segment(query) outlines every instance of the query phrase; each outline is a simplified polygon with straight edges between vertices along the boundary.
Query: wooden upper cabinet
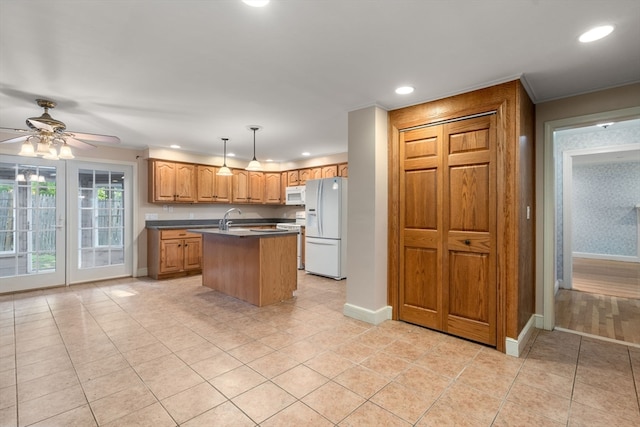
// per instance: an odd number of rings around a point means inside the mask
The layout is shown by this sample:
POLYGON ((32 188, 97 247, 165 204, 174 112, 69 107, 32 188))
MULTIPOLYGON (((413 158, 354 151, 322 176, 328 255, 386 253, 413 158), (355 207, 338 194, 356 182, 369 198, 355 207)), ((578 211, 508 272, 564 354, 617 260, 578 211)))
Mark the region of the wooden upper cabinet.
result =
POLYGON ((222 203, 227 203, 231 202, 231 193, 232 179, 228 176, 218 176, 217 173, 220 168, 213 166, 201 165, 197 165, 197 201, 200 202, 211 203, 215 202, 222 203))
POLYGON ((264 175, 265 189, 265 193, 264 202, 267 204, 281 204, 282 200, 282 174, 279 172, 265 172, 264 175))
POLYGON ((241 169, 233 169, 232 200, 233 203, 264 203, 265 183, 264 172, 258 172, 248 171, 241 169))
POLYGON ((284 174, 286 174, 286 185, 289 186, 295 186, 300 185, 300 183, 299 170, 291 170, 293 171, 288 171, 284 174))
POLYGON ((250 203, 265 203, 265 177, 263 172, 257 172, 249 171, 249 199, 250 203))
POLYGON ((299 185, 305 185, 306 181, 311 180, 318 179, 322 179, 322 167, 314 167, 316 168, 299 169, 299 185))
POLYGON ((249 171, 241 169, 233 169, 232 186, 232 202, 237 203, 249 203, 249 171))
POLYGON ((348 177, 348 163, 342 163, 337 165, 338 175, 338 176, 346 178, 348 177))
POLYGON ((321 168, 321 178, 327 178, 336 177, 338 174, 337 165, 332 165, 328 166, 325 166, 321 168))
POLYGON ((151 160, 149 166, 149 202, 168 202, 172 201, 181 202, 192 202, 196 201, 196 167, 192 164, 179 163, 156 160, 151 160))

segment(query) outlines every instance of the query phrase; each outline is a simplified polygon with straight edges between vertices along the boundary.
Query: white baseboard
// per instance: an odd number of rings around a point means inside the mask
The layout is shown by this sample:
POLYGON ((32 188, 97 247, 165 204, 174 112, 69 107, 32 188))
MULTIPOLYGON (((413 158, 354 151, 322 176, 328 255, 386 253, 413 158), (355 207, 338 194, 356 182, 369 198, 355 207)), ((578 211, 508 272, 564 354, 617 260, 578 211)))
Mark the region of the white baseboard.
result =
POLYGON ((392 306, 386 306, 374 311, 361 307, 346 303, 345 302, 343 309, 343 315, 353 318, 372 324, 377 325, 392 318, 392 306))
POLYGON ((505 344, 506 354, 515 357, 519 357, 536 328, 541 328, 543 324, 543 317, 537 314, 533 314, 519 335, 517 339, 507 337, 505 340, 505 344))
POLYGON ((148 268, 146 267, 142 268, 140 268, 138 269, 136 275, 133 277, 141 277, 148 276, 148 268))
POLYGON ((589 253, 573 252, 572 255, 574 257, 581 258, 594 259, 615 261, 630 262, 640 263, 640 257, 636 256, 613 255, 607 254, 599 254, 589 253))

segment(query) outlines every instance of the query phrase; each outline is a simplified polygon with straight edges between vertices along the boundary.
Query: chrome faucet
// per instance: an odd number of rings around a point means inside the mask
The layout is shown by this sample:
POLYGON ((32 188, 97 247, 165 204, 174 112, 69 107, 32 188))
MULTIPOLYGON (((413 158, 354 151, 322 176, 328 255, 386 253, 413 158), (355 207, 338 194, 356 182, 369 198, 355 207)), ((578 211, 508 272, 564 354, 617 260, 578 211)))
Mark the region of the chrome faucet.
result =
POLYGON ((219 230, 224 231, 228 231, 229 229, 229 225, 233 222, 229 220, 228 219, 229 214, 233 211, 237 211, 240 216, 242 213, 240 209, 236 208, 232 208, 228 210, 224 213, 223 220, 222 218, 219 222, 219 230))

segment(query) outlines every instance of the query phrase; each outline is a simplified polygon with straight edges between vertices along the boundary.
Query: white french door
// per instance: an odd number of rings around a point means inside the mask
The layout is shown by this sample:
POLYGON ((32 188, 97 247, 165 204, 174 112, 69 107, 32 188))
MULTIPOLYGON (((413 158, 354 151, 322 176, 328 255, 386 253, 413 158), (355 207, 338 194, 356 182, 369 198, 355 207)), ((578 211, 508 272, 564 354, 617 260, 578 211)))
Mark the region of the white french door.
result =
POLYGON ((76 283, 132 275, 132 167, 124 165, 78 162, 72 162, 68 167, 69 184, 68 189, 68 212, 69 224, 75 224, 69 231, 69 248, 68 279, 69 283, 76 283))
POLYGON ((65 284, 65 163, 32 158, 12 156, 0 156, 0 293, 61 285, 65 284))
POLYGON ((133 219, 133 166, 69 161, 65 162, 3 155, 0 159, 0 293, 42 288, 131 275, 133 261, 132 247, 133 219))

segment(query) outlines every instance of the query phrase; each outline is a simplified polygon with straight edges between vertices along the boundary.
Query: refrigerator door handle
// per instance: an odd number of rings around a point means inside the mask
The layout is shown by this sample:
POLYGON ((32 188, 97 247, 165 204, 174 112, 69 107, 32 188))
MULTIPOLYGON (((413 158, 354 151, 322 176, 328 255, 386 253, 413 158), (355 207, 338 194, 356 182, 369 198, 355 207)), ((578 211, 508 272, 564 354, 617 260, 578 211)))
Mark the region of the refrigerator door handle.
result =
POLYGON ((318 213, 317 217, 318 231, 318 236, 321 237, 324 235, 323 230, 323 226, 322 228, 324 218, 322 206, 323 196, 323 181, 319 180, 318 183, 317 199, 316 206, 318 213))

